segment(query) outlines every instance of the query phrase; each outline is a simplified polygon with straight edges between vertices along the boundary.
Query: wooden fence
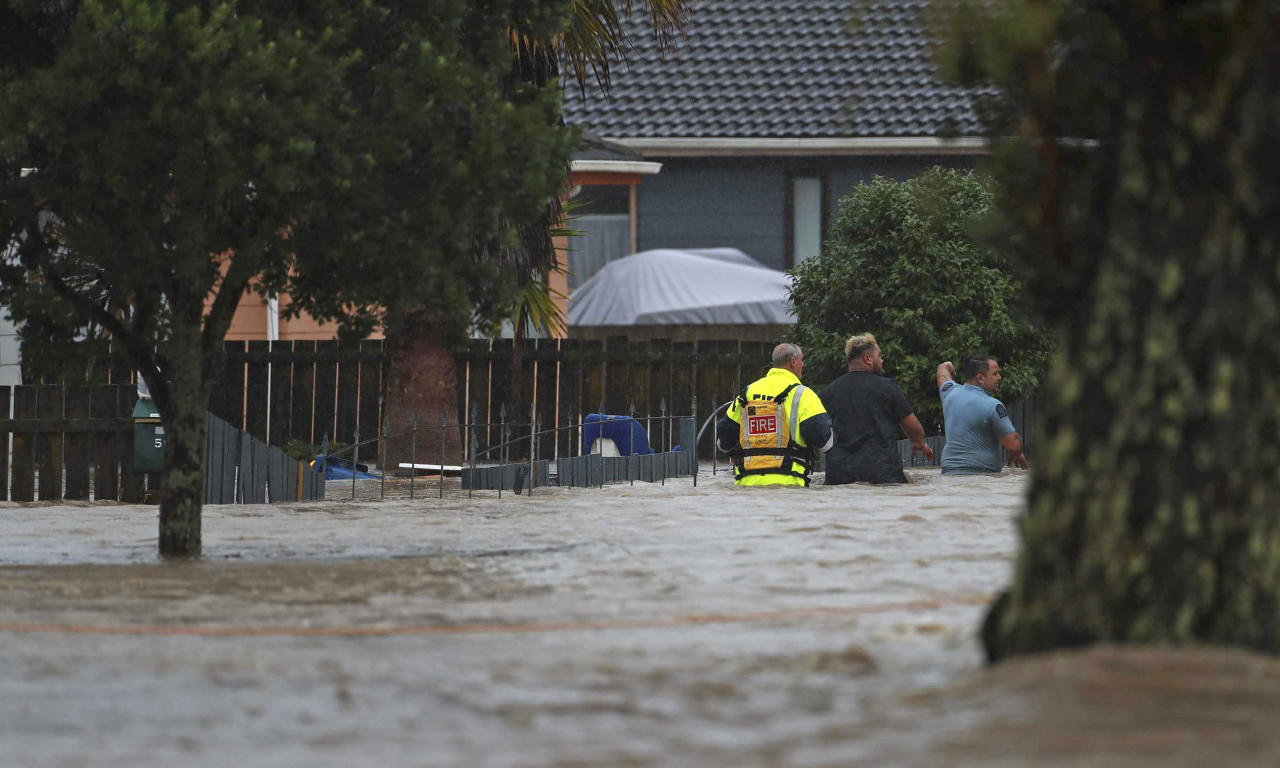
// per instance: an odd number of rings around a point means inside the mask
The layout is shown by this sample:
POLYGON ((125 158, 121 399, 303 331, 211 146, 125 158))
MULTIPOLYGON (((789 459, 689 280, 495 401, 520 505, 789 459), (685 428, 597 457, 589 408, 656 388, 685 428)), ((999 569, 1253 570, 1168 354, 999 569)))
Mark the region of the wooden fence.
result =
MULTIPOLYGON (((520 364, 521 405, 502 417, 513 384, 513 341, 473 339, 456 358, 457 411, 449 416, 452 424, 485 424, 463 436, 481 452, 502 442, 501 427, 505 420, 513 437, 527 433, 531 422, 538 424, 537 456, 548 458, 578 455, 571 430, 552 431, 553 426, 581 422, 585 413, 634 414, 646 428, 655 450, 667 450, 678 442, 669 416, 690 416, 700 427, 711 411, 768 370, 772 343, 732 340, 677 342, 660 339, 636 343, 616 336, 607 340, 537 339, 523 343, 520 364)), ((318 445, 325 435, 347 441, 357 426, 365 437, 382 434, 388 363, 382 340, 341 348, 337 342, 226 342, 226 361, 210 410, 215 415, 274 447, 295 439, 318 445)), ((1008 404, 1011 417, 1026 443, 1034 442, 1034 400, 1008 404)), ((697 447, 702 457, 711 455, 711 429, 697 447)), ((391 434, 408 430, 409 424, 391 424, 391 434)), ((420 422, 438 424, 438 413, 420 422)), ((116 367, 111 368, 113 378, 127 375, 116 367)), ((517 454, 526 444, 517 440, 517 454)))
POLYGON ((130 417, 138 396, 134 385, 106 385, 66 388, 54 385, 0 387, 0 445, 11 447, 8 451, 0 450, 0 499, 13 501, 109 499, 141 503, 159 485, 160 477, 133 471, 133 422, 130 417))
POLYGON ((204 504, 255 504, 324 499, 325 490, 324 476, 306 464, 290 457, 277 448, 270 446, 209 413, 206 420, 204 504))
MULTIPOLYGON (((523 406, 521 414, 507 414, 506 421, 529 425, 531 407, 543 432, 555 424, 580 423, 584 413, 630 414, 632 408, 648 433, 655 451, 665 451, 678 442, 670 419, 646 421, 647 416, 692 416, 700 427, 711 412, 769 369, 773 343, 729 340, 682 342, 659 340, 636 343, 619 336, 602 342, 570 339, 528 340, 523 347, 521 373, 523 406)), ((500 442, 501 405, 506 402, 512 380, 513 360, 511 340, 476 340, 458 360, 459 421, 493 425, 476 431, 479 451, 500 442)), ((1008 405, 1011 419, 1026 444, 1034 443, 1035 401, 1031 398, 1008 405)), ((561 430, 559 434, 540 437, 536 455, 547 457, 577 455, 570 430, 561 430)), ((699 455, 709 458, 714 431, 709 429, 698 445, 699 455)))
MULTIPOLYGON (((529 425, 531 408, 542 430, 582 420, 582 414, 600 412, 617 415, 635 415, 645 427, 655 451, 666 451, 679 441, 670 419, 645 417, 690 416, 700 425, 716 406, 767 371, 773 344, 765 342, 725 341, 673 342, 669 340, 630 342, 623 336, 602 341, 563 339, 528 340, 523 346, 521 372, 522 414, 507 414, 507 421, 529 425)), ((513 378, 512 341, 474 341, 458 359, 458 408, 469 423, 487 423, 496 426, 476 431, 480 451, 501 442, 498 424, 502 423, 502 405, 507 402, 513 378)), ((578 455, 569 429, 540 437, 537 454, 545 457, 578 455)), ((710 439, 705 436, 699 450, 709 456, 710 439)))
MULTIPOLYGON (((386 359, 382 340, 372 340, 341 347, 337 341, 224 341, 225 359, 209 409, 214 415, 271 445, 280 446, 294 438, 318 445, 324 436, 349 438, 357 424, 367 436, 382 422, 381 402, 385 381, 386 359)), ((132 388, 137 380, 125 356, 114 349, 83 372, 93 386, 109 384, 132 388)), ((46 384, 61 386, 57 381, 46 384)))
MULTIPOLYGON (((155 501, 162 490, 163 474, 137 472, 134 468, 134 421, 131 414, 138 398, 135 384, 67 387, 52 385, 0 387, 0 500, 26 502, 38 500, 115 500, 133 503, 155 501)), ((324 480, 308 467, 210 415, 205 460, 205 502, 210 503, 254 503, 323 498, 324 480)))
POLYGON ((225 342, 226 362, 210 410, 214 415, 272 446, 281 446, 293 438, 318 445, 326 435, 347 440, 358 425, 364 435, 377 435, 382 416, 382 397, 385 385, 386 358, 382 341, 362 341, 358 347, 340 347, 337 341, 225 342))

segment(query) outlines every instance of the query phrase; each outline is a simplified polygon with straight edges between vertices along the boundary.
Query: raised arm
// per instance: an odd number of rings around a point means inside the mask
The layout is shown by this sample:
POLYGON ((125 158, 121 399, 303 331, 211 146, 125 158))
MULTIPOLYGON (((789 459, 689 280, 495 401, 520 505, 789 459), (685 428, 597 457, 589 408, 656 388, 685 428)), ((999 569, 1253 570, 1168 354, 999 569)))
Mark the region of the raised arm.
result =
POLYGON ((956 373, 956 369, 951 361, 945 361, 938 366, 936 374, 936 382, 939 389, 948 381, 954 381, 956 373))

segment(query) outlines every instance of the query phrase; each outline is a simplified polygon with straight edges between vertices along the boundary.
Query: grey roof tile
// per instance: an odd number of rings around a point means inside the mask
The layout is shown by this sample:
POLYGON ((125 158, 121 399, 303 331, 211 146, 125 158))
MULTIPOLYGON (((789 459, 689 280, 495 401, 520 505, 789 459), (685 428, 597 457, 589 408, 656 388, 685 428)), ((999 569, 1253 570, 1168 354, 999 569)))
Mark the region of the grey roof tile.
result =
POLYGON ((978 134, 979 126, 966 94, 939 83, 918 18, 930 0, 872 0, 854 33, 845 31, 854 5, 850 0, 703 0, 693 6, 685 43, 664 58, 644 29, 642 11, 630 22, 630 34, 637 47, 614 72, 612 94, 608 99, 590 89, 585 99, 572 84, 566 91, 565 118, 599 135, 614 137, 716 137, 733 138, 932 137, 944 120, 953 120, 963 134, 978 134))

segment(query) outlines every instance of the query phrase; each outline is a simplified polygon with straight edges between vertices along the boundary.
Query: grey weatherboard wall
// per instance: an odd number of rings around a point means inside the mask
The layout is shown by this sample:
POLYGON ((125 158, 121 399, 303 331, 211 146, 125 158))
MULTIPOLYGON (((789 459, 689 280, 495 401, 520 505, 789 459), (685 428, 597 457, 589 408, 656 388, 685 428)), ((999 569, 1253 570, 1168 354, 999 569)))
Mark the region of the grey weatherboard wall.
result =
POLYGON ((646 179, 638 188, 638 249, 720 247, 736 247, 772 269, 787 269, 789 228, 788 189, 793 175, 824 175, 826 179, 824 209, 826 227, 831 223, 839 201, 856 184, 881 176, 906 180, 935 165, 963 169, 973 169, 976 159, 970 155, 888 156, 659 158, 663 165, 662 173, 646 179))
POLYGON ((638 187, 638 246, 640 250, 670 248, 734 247, 771 267, 780 268, 785 241, 785 165, 777 158, 691 159, 661 158, 663 172, 645 179, 638 187))

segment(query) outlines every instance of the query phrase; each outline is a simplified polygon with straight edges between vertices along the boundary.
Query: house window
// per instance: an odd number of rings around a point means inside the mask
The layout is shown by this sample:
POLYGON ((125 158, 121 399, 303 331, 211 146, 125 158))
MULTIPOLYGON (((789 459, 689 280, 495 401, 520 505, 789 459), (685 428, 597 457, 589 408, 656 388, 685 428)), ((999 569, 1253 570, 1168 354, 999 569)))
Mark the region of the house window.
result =
POLYGON ((818 255, 822 244, 822 190, 823 186, 821 177, 811 176, 798 176, 792 178, 792 246, 793 264, 798 264, 807 259, 818 255))
POLYGON ((604 185, 600 186, 583 186, 573 198, 568 228, 578 233, 568 238, 568 289, 574 290, 609 262, 630 255, 631 248, 630 187, 622 185, 604 185))

